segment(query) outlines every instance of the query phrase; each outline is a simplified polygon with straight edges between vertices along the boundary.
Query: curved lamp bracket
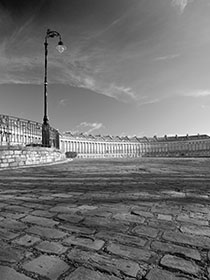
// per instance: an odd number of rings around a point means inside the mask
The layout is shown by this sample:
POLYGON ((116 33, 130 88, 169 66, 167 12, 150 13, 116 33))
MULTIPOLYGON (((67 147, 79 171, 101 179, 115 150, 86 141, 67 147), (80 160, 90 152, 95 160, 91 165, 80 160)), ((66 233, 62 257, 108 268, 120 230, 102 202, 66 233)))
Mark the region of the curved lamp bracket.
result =
POLYGON ((60 42, 61 40, 61 36, 57 31, 53 31, 49 29, 47 29, 46 38, 50 38, 59 37, 60 42))

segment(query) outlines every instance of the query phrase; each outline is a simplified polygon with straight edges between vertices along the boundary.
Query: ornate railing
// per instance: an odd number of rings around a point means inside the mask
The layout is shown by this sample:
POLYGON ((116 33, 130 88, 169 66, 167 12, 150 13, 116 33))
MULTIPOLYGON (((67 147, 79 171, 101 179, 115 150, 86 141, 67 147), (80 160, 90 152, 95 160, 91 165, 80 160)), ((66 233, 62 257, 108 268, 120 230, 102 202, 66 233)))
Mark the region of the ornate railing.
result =
MULTIPOLYGON (((14 145, 42 145, 42 124, 37 122, 6 115, 0 115, 0 145, 9 145, 7 146, 14 145)), ((59 148, 59 134, 57 130, 51 127, 50 128, 50 146, 54 147, 59 148)))

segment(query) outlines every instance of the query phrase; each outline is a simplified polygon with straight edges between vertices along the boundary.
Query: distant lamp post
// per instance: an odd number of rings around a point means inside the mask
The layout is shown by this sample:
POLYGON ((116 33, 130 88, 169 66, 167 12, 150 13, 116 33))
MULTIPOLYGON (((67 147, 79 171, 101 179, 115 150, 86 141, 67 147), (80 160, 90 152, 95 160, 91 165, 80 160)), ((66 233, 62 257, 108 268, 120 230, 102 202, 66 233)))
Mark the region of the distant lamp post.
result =
POLYGON ((44 82, 44 114, 42 128, 42 146, 45 147, 49 147, 51 146, 50 141, 50 127, 48 118, 47 114, 48 110, 47 95, 47 83, 48 85, 47 78, 47 66, 48 46, 48 38, 52 38, 57 37, 60 39, 56 48, 60 53, 64 52, 66 49, 66 45, 65 47, 61 39, 61 35, 56 31, 51 31, 53 30, 48 29, 46 33, 44 45, 45 47, 45 63, 44 82))

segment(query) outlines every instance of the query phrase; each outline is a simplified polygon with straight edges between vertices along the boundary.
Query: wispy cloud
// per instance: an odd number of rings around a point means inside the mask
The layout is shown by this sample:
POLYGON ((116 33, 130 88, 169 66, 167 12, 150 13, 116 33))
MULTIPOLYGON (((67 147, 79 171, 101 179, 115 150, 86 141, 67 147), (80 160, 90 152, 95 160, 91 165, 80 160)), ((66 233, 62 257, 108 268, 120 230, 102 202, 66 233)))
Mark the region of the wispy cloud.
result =
MULTIPOLYGON (((135 102, 136 98, 136 93, 129 78, 124 82, 123 76, 118 69, 121 68, 121 57, 128 59, 129 55, 123 49, 122 54, 117 50, 118 46, 112 38, 113 35, 112 28, 122 28, 121 24, 124 24, 123 19, 127 19, 128 13, 131 17, 130 7, 117 14, 106 26, 99 26, 96 33, 95 28, 91 29, 87 28, 88 32, 80 37, 68 48, 66 52, 61 55, 57 54, 49 44, 48 63, 49 72, 48 79, 49 84, 55 83, 64 84, 76 87, 85 88, 95 92, 101 94, 111 97, 123 102, 135 102), (101 35, 109 37, 105 40, 105 44, 101 44, 100 40, 101 39, 88 37, 92 33, 95 38, 101 35), (110 31, 111 37, 107 36, 110 31), (107 45, 111 39, 110 45, 107 45)), ((2 39, 2 43, 0 43, 0 84, 8 83, 33 84, 39 84, 43 83, 44 57, 43 59, 44 51, 42 40, 45 38, 34 38, 30 32, 31 25, 36 25, 36 16, 31 13, 26 17, 26 20, 21 22, 9 36, 2 39), (21 40, 23 38, 31 41, 21 40)), ((64 105, 64 100, 59 104, 64 105)), ((66 43, 68 46, 68 37, 66 43)))
POLYGON ((60 99, 59 101, 59 105, 64 106, 66 106, 67 102, 67 99, 60 99))
POLYGON ((185 93, 184 92, 184 96, 194 97, 198 98, 199 97, 205 97, 210 96, 210 90, 195 90, 197 91, 192 91, 185 93))
POLYGON ((172 54, 170 55, 163 56, 157 57, 156 56, 155 61, 162 61, 174 59, 180 56, 180 54, 172 54))
POLYGON ((143 97, 139 98, 138 102, 138 106, 148 105, 157 103, 161 101, 163 98, 164 100, 164 97, 160 97, 156 98, 147 96, 141 96, 143 97))
POLYGON ((104 33, 108 31, 120 21, 122 17, 119 17, 119 18, 115 20, 110 24, 102 30, 101 30, 93 35, 92 34, 89 38, 88 36, 88 39, 95 39, 95 38, 100 36, 104 34, 104 33))
POLYGON ((132 88, 124 85, 120 85, 116 83, 105 81, 100 77, 98 77, 97 73, 92 73, 92 76, 88 73, 92 71, 88 71, 86 67, 83 68, 78 66, 81 62, 79 60, 76 67, 69 67, 69 65, 61 62, 54 62, 53 67, 57 69, 54 73, 54 77, 53 78, 54 82, 57 82, 77 87, 85 88, 95 92, 101 94, 114 98, 123 102, 135 101, 138 98, 132 88))
POLYGON ((80 132, 82 132, 86 134, 89 134, 96 130, 103 128, 104 128, 104 125, 101 123, 93 122, 95 123, 85 122, 81 122, 77 127, 77 131, 80 132))
POLYGON ((172 0, 172 6, 177 7, 179 9, 180 13, 183 13, 188 4, 194 1, 195 0, 172 0))
POLYGON ((136 96, 134 92, 131 87, 120 86, 113 83, 107 88, 104 88, 103 90, 104 94, 115 98, 118 99, 126 101, 129 99, 127 98, 135 100, 136 98, 136 96))
MULTIPOLYGON (((66 84, 71 86, 85 88, 95 92, 101 94, 114 98, 123 102, 131 101, 136 99, 135 93, 131 87, 122 84, 114 83, 108 79, 104 79, 103 72, 101 68, 100 62, 92 62, 95 53, 81 55, 78 53, 69 57, 64 54, 60 56, 55 53, 55 55, 50 57, 48 62, 48 66, 50 73, 48 80, 49 83, 55 83, 66 84)), ((0 46, 0 53, 1 59, 0 66, 0 84, 8 83, 31 84, 39 84, 43 83, 43 79, 40 69, 43 73, 43 60, 41 56, 37 57, 33 55, 11 55, 7 53, 7 47, 11 41, 5 39, 0 46)), ((60 105, 64 105, 64 101, 60 101, 60 105)), ((13 41, 16 35, 12 36, 13 41)))

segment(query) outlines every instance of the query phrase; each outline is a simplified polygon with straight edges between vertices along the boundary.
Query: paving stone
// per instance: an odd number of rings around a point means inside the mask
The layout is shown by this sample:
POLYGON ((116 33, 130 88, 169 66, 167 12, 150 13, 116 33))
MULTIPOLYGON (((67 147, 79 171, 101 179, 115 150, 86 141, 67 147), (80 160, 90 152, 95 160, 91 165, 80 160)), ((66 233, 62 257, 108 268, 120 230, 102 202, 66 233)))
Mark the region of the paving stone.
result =
POLYGON ((120 243, 125 243, 142 247, 143 246, 146 244, 147 240, 137 236, 129 235, 124 234, 111 231, 101 231, 96 234, 96 237, 100 238, 104 240, 114 240, 119 242, 120 243))
POLYGON ((109 209, 97 209, 93 210, 86 210, 80 211, 78 212, 85 216, 92 216, 103 217, 107 218, 105 217, 110 217, 112 214, 113 213, 107 210, 109 209))
POLYGON ((63 241, 65 245, 66 244, 70 244, 82 246, 89 248, 89 249, 100 250, 103 246, 105 242, 104 241, 99 239, 95 239, 87 237, 81 238, 83 237, 77 237, 72 235, 63 241))
POLYGON ((200 219, 203 221, 206 220, 210 220, 210 213, 204 213, 194 212, 190 212, 189 214, 190 218, 197 219, 201 220, 200 219))
POLYGON ((9 229, 1 229, 0 227, 0 239, 10 240, 15 238, 19 236, 19 235, 23 233, 20 233, 22 232, 16 233, 10 231, 7 230, 9 229))
POLYGON ((63 246, 63 245, 57 242, 54 242, 44 241, 40 243, 34 248, 36 248, 41 251, 48 253, 58 254, 59 255, 65 253, 68 248, 63 246))
POLYGON ((119 213, 117 214, 116 214, 112 217, 115 219, 128 222, 139 223, 141 224, 144 223, 145 219, 146 218, 135 215, 127 213, 119 213))
POLYGON ((210 278, 210 266, 208 267, 207 268, 208 275, 210 278))
POLYGON ((86 204, 79 206, 78 209, 81 210, 94 210, 98 208, 97 206, 89 205, 84 205, 86 204))
POLYGON ((3 201, 8 201, 8 199, 10 203, 10 199, 16 198, 15 197, 15 195, 3 195, 1 194, 0 200, 3 201))
POLYGON ((11 247, 11 246, 6 244, 1 241, 0 242, 0 261, 11 263, 14 263, 20 261, 24 256, 24 250, 11 247))
POLYGON ((89 227, 93 227, 97 229, 100 228, 104 228, 112 230, 116 230, 118 232, 124 232, 128 230, 128 225, 123 223, 124 222, 114 221, 110 220, 110 219, 98 217, 86 217, 84 221, 82 223, 88 226, 89 227))
POLYGON ((24 213, 28 213, 32 210, 31 209, 26 207, 13 205, 8 205, 5 209, 16 212, 24 213))
POLYGON ((79 223, 85 218, 78 215, 74 214, 75 215, 71 214, 72 215, 66 214, 61 214, 57 216, 59 217, 58 218, 65 221, 72 223, 79 223))
POLYGON ((151 201, 147 201, 137 200, 138 201, 134 201, 133 204, 138 206, 139 207, 148 207, 148 209, 150 209, 156 205, 156 203, 152 201, 151 203, 151 201))
POLYGON ((135 277, 136 277, 137 273, 139 272, 140 268, 139 264, 133 261, 116 258, 110 255, 104 254, 102 255, 97 253, 85 251, 75 248, 69 253, 68 252, 68 257, 69 259, 77 262, 84 263, 84 262, 90 264, 95 267, 100 269, 101 270, 109 272, 107 273, 112 273, 120 277, 121 273, 121 272, 128 276, 135 277))
POLYGON ((151 248, 154 250, 162 251, 163 252, 176 253, 181 254, 187 257, 197 260, 201 260, 201 256, 198 250, 193 249, 186 247, 181 246, 168 243, 157 241, 153 241, 151 245, 151 248))
POLYGON ((162 220, 150 219, 151 220, 147 220, 149 226, 151 226, 159 229, 160 230, 172 230, 176 229, 177 226, 176 226, 174 222, 162 220))
POLYGON ((67 277, 66 276, 65 280, 120 280, 120 278, 106 274, 96 271, 88 269, 83 267, 79 267, 67 277))
POLYGON ((129 258, 135 260, 149 261, 154 254, 150 251, 133 247, 128 246, 120 244, 114 243, 113 242, 107 246, 107 250, 112 253, 120 256, 129 258))
POLYGON ((3 216, 3 217, 16 220, 22 218, 26 216, 26 214, 21 213, 17 213, 5 212, 1 212, 1 216, 3 216))
POLYGON ((13 219, 7 218, 3 219, 5 220, 0 221, 0 227, 1 227, 13 230, 23 230, 27 228, 27 226, 23 223, 13 219))
POLYGON ((200 213, 210 214, 210 208, 203 205, 204 204, 200 204, 192 203, 194 204, 189 205, 191 204, 187 204, 183 206, 183 209, 187 211, 191 211, 197 213, 199 212, 200 213))
POLYGON ((159 231, 158 229, 143 225, 141 226, 136 226, 133 231, 137 234, 151 237, 155 237, 157 236, 159 231))
POLYGON ((170 196, 171 197, 180 197, 178 198, 182 197, 181 198, 186 196, 186 194, 185 193, 180 191, 181 192, 175 191, 169 190, 171 191, 162 191, 163 194, 166 194, 170 196))
POLYGON ((105 207, 107 209, 113 213, 128 213, 130 211, 130 207, 131 206, 120 203, 116 203, 112 204, 102 204, 101 206, 105 207))
POLYGON ((203 236, 193 236, 193 235, 176 232, 167 231, 169 232, 164 232, 163 237, 166 240, 178 243, 184 244, 188 244, 194 246, 201 247, 206 249, 210 249, 210 238, 203 236))
POLYGON ((181 277, 182 276, 177 276, 167 271, 159 269, 160 268, 154 268, 153 270, 152 268, 146 276, 146 279, 149 280, 189 280, 189 278, 181 277))
POLYGON ((45 204, 40 204, 40 202, 38 199, 36 203, 26 202, 24 202, 24 205, 29 208, 32 208, 32 210, 37 209, 41 210, 45 210, 49 208, 49 206, 45 204))
POLYGON ((48 277, 49 279, 53 280, 57 280, 58 277, 66 271, 67 271, 69 267, 65 262, 61 260, 57 257, 53 256, 48 256, 42 255, 37 258, 24 264, 23 267, 25 270, 40 274, 42 276, 48 277))
MULTIPOLYGON (((10 199, 8 202, 8 205, 12 205, 17 206, 21 205, 24 203, 22 201, 18 201, 15 197, 14 199, 10 199)), ((15 212, 16 211, 10 210, 9 211, 15 212)), ((4 211, 8 210, 6 209, 4 208, 4 211)))
POLYGON ((21 200, 25 201, 23 202, 28 201, 33 201, 37 199, 38 199, 35 195, 27 196, 20 195, 22 196, 17 196, 16 199, 21 200))
POLYGON ((78 211, 78 209, 74 207, 77 207, 77 205, 73 205, 75 206, 72 205, 72 207, 70 206, 62 205, 58 205, 49 209, 50 212, 54 212, 58 213, 56 212, 65 213, 76 213, 74 212, 78 211))
POLYGON ((198 219, 192 218, 188 215, 189 214, 184 213, 180 214, 177 217, 177 221, 188 222, 186 223, 191 223, 199 225, 208 225, 208 221, 207 220, 203 220, 196 218, 198 219))
POLYGON ((199 272, 199 267, 194 263, 190 261, 185 260, 185 259, 170 255, 166 255, 160 260, 161 265, 171 268, 180 270, 186 273, 193 274, 193 275, 197 275, 199 272))
POLYGON ((65 198, 70 198, 74 195, 66 193, 65 193, 54 193, 56 194, 51 194, 52 197, 65 198))
POLYGON ((208 227, 201 226, 189 225, 184 225, 180 227, 181 232, 186 233, 197 235, 206 236, 210 237, 210 228, 208 227))
POLYGON ((138 208, 134 208, 131 210, 131 214, 133 214, 145 217, 147 218, 148 217, 152 218, 153 216, 154 218, 154 214, 150 212, 146 211, 142 211, 140 207, 140 210, 139 207, 138 208))
POLYGON ((21 219, 24 222, 40 225, 42 226, 49 227, 59 224, 59 222, 55 221, 54 220, 42 217, 35 216, 29 215, 28 214, 25 218, 21 219))
POLYGON ((66 230, 70 232, 81 233, 81 234, 90 235, 95 233, 95 231, 96 230, 85 227, 81 227, 76 225, 69 224, 65 223, 67 224, 63 224, 59 225, 59 228, 66 230))
POLYGON ((51 213, 48 211, 38 210, 36 210, 32 212, 31 211, 31 215, 44 217, 47 218, 51 218, 56 215, 54 214, 56 213, 51 213))
POLYGON ((35 236, 31 236, 27 234, 17 239, 13 240, 13 243, 23 246, 29 247, 34 245, 36 243, 40 241, 40 238, 34 237, 35 236))
POLYGON ((32 278, 30 278, 21 273, 18 272, 13 269, 13 268, 5 266, 0 265, 0 274, 1 280, 32 280, 32 278))
POLYGON ((30 233, 38 235, 42 237, 53 239, 60 239, 68 235, 66 234, 68 233, 63 232, 60 230, 52 228, 41 227, 37 226, 33 226, 28 229, 27 230, 28 233, 30 233))
POLYGON ((195 191, 196 190, 191 190, 188 192, 186 192, 186 197, 190 198, 203 199, 208 200, 209 199, 209 195, 201 194, 195 191))
POLYGON ((157 218, 161 220, 172 221, 172 216, 170 215, 158 214, 158 217, 157 218))
POLYGON ((159 205, 155 205, 157 206, 153 206, 151 210, 152 212, 162 214, 169 214, 173 215, 177 213, 177 214, 180 213, 180 207, 178 206, 174 206, 164 205, 160 207, 159 205))
MULTIPOLYGON (((0 209, 1 207, 2 209, 9 204, 3 203, 1 201, 0 205, 0 209)), ((1 192, 0 194, 1 195, 1 192)), ((0 196, 0 197, 1 197, 2 196, 0 196)))
POLYGON ((44 196, 39 196, 39 200, 42 200, 43 202, 46 201, 50 201, 54 199, 51 195, 42 195, 44 196))
POLYGON ((132 207, 131 211, 136 210, 136 211, 140 211, 149 212, 151 210, 151 206, 154 206, 151 204, 152 205, 148 205, 146 204, 145 206, 144 202, 140 203, 142 202, 135 202, 134 204, 136 205, 137 203, 137 206, 132 207))

